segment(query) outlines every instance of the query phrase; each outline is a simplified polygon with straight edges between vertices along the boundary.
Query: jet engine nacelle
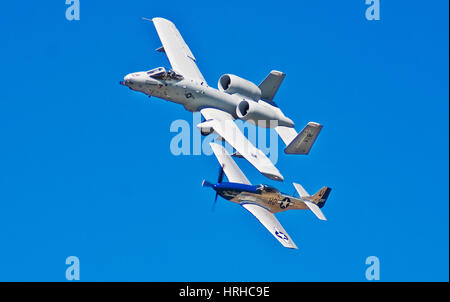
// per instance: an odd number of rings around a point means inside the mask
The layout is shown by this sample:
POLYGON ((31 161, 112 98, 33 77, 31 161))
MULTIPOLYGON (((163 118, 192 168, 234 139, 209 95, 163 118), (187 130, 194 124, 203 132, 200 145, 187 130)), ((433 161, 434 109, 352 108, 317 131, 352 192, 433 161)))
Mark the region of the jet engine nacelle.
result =
POLYGON ((279 109, 268 104, 262 102, 258 102, 243 100, 238 105, 236 109, 236 114, 239 118, 243 120, 248 121, 256 125, 267 128, 271 128, 277 126, 295 127, 293 121, 285 116, 279 109), (271 121, 278 121, 278 124, 269 123, 271 121), (263 123, 258 121, 266 121, 263 123))
POLYGON ((261 96, 261 91, 259 87, 253 83, 249 81, 234 75, 230 74, 224 74, 219 80, 218 84, 219 90, 225 92, 229 94, 238 94, 248 98, 256 101, 260 100, 261 96))

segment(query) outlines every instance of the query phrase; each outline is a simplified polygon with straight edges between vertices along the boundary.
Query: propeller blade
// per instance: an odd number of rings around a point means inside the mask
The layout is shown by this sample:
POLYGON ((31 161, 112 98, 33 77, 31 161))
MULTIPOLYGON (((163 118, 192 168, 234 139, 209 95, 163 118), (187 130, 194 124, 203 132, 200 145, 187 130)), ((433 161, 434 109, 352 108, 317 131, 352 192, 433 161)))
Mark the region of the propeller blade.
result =
POLYGON ((214 202, 212 207, 212 211, 214 211, 217 201, 218 197, 218 194, 217 191, 215 197, 214 202))
POLYGON ((221 183, 223 180, 224 174, 224 170, 223 166, 220 166, 219 174, 218 179, 218 183, 221 183))
MULTIPOLYGON (((217 183, 221 183, 223 181, 224 173, 224 169, 222 165, 221 164, 219 171, 218 179, 217 183)), ((217 201, 218 197, 218 193, 216 190, 216 193, 214 201, 212 208, 212 211, 214 211, 217 201)))

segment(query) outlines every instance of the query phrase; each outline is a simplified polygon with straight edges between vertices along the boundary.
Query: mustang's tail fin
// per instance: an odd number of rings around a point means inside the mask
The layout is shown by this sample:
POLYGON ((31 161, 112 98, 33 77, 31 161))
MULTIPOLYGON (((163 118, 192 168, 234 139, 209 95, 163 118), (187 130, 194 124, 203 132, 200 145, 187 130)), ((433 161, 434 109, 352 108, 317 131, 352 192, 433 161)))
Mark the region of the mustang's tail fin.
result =
POLYGON ((324 186, 316 193, 310 197, 311 200, 320 208, 322 208, 324 206, 331 191, 331 188, 324 186))

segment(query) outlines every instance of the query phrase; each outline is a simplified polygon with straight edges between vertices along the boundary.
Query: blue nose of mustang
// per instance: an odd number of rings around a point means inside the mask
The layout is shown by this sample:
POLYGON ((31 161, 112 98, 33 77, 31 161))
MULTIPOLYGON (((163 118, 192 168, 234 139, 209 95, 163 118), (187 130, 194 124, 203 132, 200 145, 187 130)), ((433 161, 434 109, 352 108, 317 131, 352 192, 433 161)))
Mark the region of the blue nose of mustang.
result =
POLYGON ((203 180, 202 185, 204 187, 209 187, 215 189, 215 185, 211 183, 206 180, 203 180))

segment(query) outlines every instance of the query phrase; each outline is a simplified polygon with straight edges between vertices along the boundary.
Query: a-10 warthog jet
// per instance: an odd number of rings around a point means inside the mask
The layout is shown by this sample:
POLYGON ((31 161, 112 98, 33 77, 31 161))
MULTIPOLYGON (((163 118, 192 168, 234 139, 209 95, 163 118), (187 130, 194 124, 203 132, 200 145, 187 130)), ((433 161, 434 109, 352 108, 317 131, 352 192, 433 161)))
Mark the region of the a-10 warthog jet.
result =
POLYGON ((195 63, 196 59, 173 23, 163 18, 153 18, 152 20, 163 46, 156 50, 166 54, 172 67, 172 71, 161 67, 146 71, 127 74, 121 83, 133 90, 183 105, 186 110, 193 112, 200 111, 206 121, 197 125, 205 136, 214 132, 236 149, 236 154, 245 158, 264 175, 275 180, 283 180, 283 176, 264 153, 247 140, 234 122, 235 119, 241 119, 263 127, 274 127, 287 146, 284 151, 289 154, 308 154, 322 127, 320 124, 311 122, 298 134, 294 128, 294 122, 283 114, 273 101, 274 97, 286 75, 281 72, 273 70, 259 86, 251 82, 231 74, 225 74, 219 80, 218 89, 209 86, 206 82, 195 63))
POLYGON ((300 184, 294 183, 295 188, 299 194, 299 198, 281 193, 277 188, 266 185, 251 185, 247 178, 224 148, 220 145, 215 143, 210 143, 211 147, 219 162, 221 167, 217 183, 213 184, 207 181, 203 181, 203 186, 213 188, 216 192, 214 203, 216 203, 218 195, 228 200, 239 204, 255 216, 278 241, 284 246, 288 248, 296 249, 298 248, 276 218, 273 213, 281 212, 292 209, 310 209, 320 220, 327 220, 320 209, 324 206, 332 188, 324 187, 313 195, 309 195, 300 184), (227 177, 229 182, 223 182, 223 172, 227 177))

